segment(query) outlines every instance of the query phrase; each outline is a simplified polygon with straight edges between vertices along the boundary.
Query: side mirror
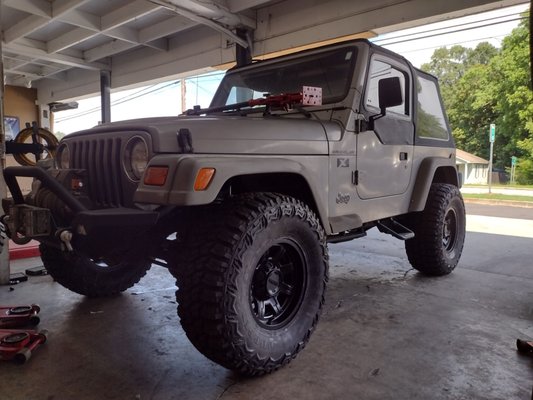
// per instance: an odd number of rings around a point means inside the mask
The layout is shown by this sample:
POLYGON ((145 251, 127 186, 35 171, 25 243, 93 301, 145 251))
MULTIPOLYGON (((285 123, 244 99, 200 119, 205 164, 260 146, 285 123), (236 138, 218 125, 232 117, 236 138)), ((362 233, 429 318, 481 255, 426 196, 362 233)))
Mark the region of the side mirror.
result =
POLYGON ((382 79, 378 83, 378 90, 380 114, 370 116, 369 121, 369 129, 374 130, 374 122, 379 119, 385 116, 387 108, 397 106, 403 104, 403 99, 400 80, 399 77, 391 77, 382 79))
POLYGON ((392 77, 388 78, 381 79, 378 83, 379 107, 384 116, 386 112, 386 108, 397 106, 403 104, 403 99, 400 80, 399 77, 392 77))

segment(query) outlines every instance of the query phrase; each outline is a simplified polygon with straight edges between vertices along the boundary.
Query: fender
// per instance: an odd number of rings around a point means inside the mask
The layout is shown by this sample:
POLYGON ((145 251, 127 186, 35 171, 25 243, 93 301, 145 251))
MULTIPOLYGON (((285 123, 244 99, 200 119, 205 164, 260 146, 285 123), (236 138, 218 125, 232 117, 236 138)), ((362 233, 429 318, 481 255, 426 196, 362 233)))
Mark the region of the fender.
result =
POLYGON ((166 154, 153 157, 150 161, 149 166, 169 166, 169 172, 165 185, 159 186, 146 185, 141 181, 134 195, 134 201, 140 203, 183 206, 205 205, 214 202, 226 182, 235 177, 248 175, 261 174, 291 173, 302 177, 307 183, 314 198, 319 216, 326 231, 329 226, 327 217, 328 169, 328 157, 323 155, 285 158, 281 157, 264 156, 230 155, 226 156, 214 155, 181 154, 177 155, 166 154), (205 191, 194 191, 194 184, 198 171, 202 168, 216 168, 215 176, 205 191))
POLYGON ((459 181, 456 167, 450 163, 450 158, 440 157, 428 157, 423 160, 418 168, 418 172, 412 194, 409 207, 409 212, 422 211, 425 207, 431 184, 436 182, 452 184, 459 187, 459 181))

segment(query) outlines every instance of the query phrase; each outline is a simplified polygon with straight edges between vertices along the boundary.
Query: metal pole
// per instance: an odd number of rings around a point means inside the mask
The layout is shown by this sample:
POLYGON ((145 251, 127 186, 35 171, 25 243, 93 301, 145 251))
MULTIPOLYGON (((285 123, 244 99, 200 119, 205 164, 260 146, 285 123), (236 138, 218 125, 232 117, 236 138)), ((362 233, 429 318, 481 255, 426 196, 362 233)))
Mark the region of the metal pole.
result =
POLYGON ((181 89, 181 111, 183 114, 186 110, 186 81, 185 79, 181 79, 180 83, 181 89))
MULTIPOLYGON (((3 40, 2 33, 4 28, 0 25, 0 76, 2 80, 0 84, 0 198, 4 198, 7 197, 7 189, 3 177, 3 171, 5 164, 5 138, 4 115, 4 78, 3 55, 3 51, 2 44, 3 40)), ((10 274, 9 256, 8 241, 6 237, 5 242, 0 253, 0 285, 9 284, 10 274)), ((0 21, 2 20, 1 7, 0 8, 0 21)))
POLYGON ((101 102, 101 122, 106 123, 111 122, 111 105, 110 96, 111 76, 111 72, 108 70, 101 70, 100 73, 101 102))
POLYGON ((492 177, 493 157, 493 141, 491 141, 490 144, 490 149, 489 168, 488 187, 488 191, 489 195, 491 193, 492 177))

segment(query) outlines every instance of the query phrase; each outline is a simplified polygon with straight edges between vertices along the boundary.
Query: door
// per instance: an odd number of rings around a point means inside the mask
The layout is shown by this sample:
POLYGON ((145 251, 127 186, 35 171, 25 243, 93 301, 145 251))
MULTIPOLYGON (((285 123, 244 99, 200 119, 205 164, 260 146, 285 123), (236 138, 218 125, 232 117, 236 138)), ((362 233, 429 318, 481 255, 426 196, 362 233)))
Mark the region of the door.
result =
POLYGON ((357 191, 359 198, 368 199, 402 194, 407 190, 411 177, 414 136, 414 128, 412 118, 412 99, 411 91, 412 79, 409 67, 405 64, 382 55, 374 54, 371 59, 362 106, 367 120, 372 116, 380 113, 379 104, 378 84, 381 79, 393 77, 399 77, 402 89, 403 104, 385 109, 387 115, 374 121, 374 130, 364 130, 357 135, 357 158, 356 162, 358 178, 357 191))

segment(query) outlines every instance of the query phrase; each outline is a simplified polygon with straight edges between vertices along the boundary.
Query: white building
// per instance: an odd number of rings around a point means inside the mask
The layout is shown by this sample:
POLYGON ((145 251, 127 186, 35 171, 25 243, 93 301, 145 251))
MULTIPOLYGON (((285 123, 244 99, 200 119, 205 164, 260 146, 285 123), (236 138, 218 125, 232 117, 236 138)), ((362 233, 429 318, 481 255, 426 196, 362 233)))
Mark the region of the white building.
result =
POLYGON ((463 180, 462 184, 487 184, 488 180, 488 171, 489 161, 477 156, 459 149, 456 149, 456 162, 458 170, 462 174, 463 180))

